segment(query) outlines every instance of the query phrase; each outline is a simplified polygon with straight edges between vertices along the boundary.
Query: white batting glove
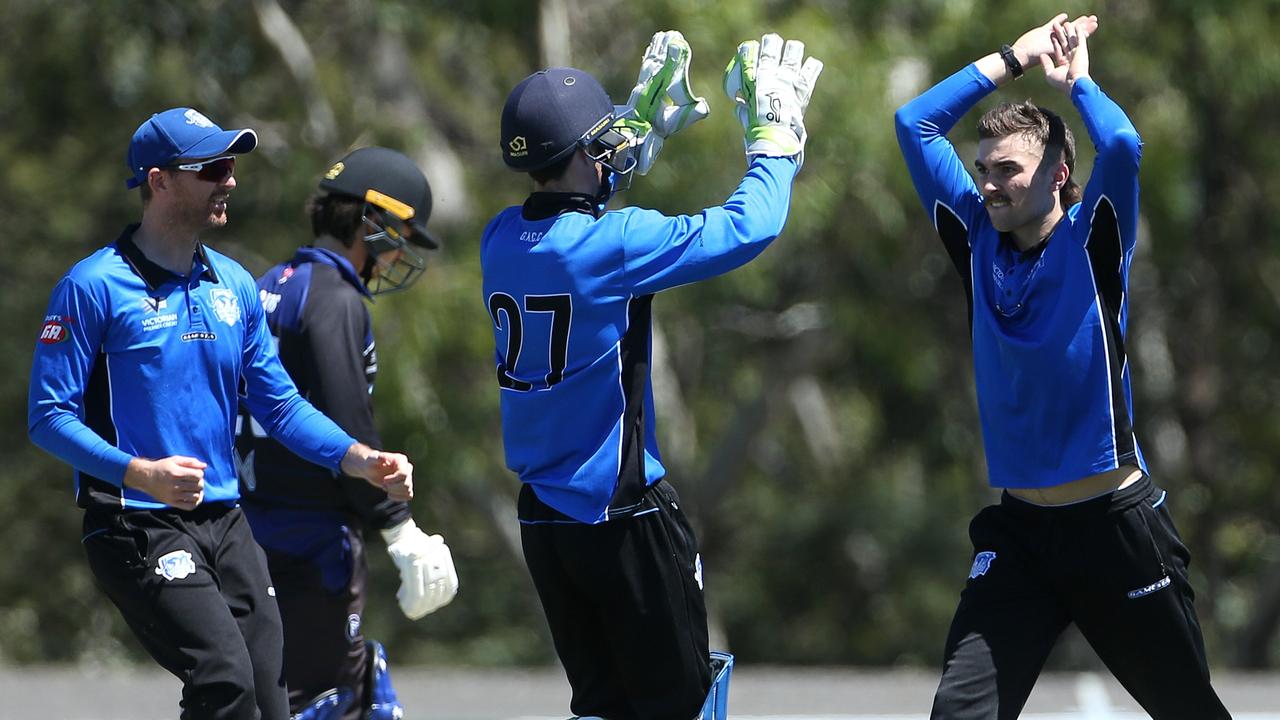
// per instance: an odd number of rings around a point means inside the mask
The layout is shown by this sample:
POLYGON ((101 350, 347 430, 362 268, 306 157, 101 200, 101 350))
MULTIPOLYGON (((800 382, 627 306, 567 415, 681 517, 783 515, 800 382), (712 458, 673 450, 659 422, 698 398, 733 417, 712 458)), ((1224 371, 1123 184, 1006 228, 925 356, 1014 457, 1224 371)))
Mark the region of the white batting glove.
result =
POLYGON ((724 89, 729 98, 735 101, 737 115, 745 130, 744 139, 747 155, 796 156, 799 164, 803 165, 803 153, 807 135, 803 119, 815 83, 823 68, 823 63, 812 56, 802 63, 805 47, 801 41, 784 41, 778 34, 768 33, 759 42, 747 41, 740 44, 737 53, 725 69, 724 89))
POLYGON ((416 620, 447 605, 457 593, 458 579, 450 551, 441 535, 427 535, 417 527, 415 521, 411 518, 396 526, 381 531, 391 558, 399 570, 402 584, 396 595, 402 612, 411 620, 416 620))
POLYGON ((625 105, 614 107, 619 118, 614 127, 627 135, 637 159, 637 173, 645 175, 653 165, 665 139, 709 115, 709 107, 705 99, 694 95, 689 83, 688 70, 691 59, 691 48, 681 33, 673 30, 656 32, 645 52, 637 81, 625 105))

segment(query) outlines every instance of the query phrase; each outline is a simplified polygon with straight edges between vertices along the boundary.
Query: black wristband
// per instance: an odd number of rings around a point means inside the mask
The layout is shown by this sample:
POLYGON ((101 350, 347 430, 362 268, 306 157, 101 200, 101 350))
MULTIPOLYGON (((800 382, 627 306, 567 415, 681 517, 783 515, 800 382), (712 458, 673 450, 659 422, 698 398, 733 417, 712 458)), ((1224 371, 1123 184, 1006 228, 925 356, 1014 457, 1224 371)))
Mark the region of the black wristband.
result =
POLYGON ((1010 45, 1005 44, 1000 47, 999 54, 1013 78, 1016 79, 1023 75, 1024 69, 1010 45))

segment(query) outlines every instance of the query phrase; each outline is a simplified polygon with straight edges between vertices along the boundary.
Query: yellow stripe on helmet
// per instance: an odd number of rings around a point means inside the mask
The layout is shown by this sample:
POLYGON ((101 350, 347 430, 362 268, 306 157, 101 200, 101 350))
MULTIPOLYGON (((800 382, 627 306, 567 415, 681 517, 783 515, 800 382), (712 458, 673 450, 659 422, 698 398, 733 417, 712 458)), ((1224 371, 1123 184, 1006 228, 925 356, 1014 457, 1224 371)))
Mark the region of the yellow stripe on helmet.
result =
POLYGON ((402 221, 411 219, 415 214, 415 210, 409 205, 385 194, 373 189, 367 190, 365 198, 367 202, 371 203, 393 214, 402 221))

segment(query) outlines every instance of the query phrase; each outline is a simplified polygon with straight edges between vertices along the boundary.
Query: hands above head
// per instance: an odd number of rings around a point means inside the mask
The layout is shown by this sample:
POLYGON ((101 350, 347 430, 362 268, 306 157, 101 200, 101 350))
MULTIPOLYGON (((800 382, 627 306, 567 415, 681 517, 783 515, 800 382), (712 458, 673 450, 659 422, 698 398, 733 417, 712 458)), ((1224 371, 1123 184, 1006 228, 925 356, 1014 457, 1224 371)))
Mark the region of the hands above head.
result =
POLYGON ((688 43, 678 30, 656 32, 645 52, 640 73, 626 105, 614 107, 619 118, 614 127, 627 136, 637 157, 636 171, 643 176, 653 165, 665 139, 709 115, 709 107, 705 99, 694 95, 689 83, 688 72, 692 52, 688 43))
POLYGON ((388 553, 399 570, 402 582, 396 596, 404 615, 412 620, 416 620, 447 605, 457 593, 458 579, 449 548, 440 535, 427 535, 418 528, 411 517, 399 525, 381 532, 387 544, 388 553))
POLYGON ((362 443, 355 443, 348 450, 341 462, 341 471, 347 475, 364 479, 371 484, 384 490, 393 500, 408 501, 413 497, 412 466, 407 457, 402 454, 375 450, 362 443))
POLYGON ((805 47, 801 41, 785 41, 779 36, 770 32, 759 41, 747 41, 740 44, 736 55, 726 68, 724 79, 724 91, 737 104, 736 113, 745 130, 746 155, 795 156, 802 166, 807 133, 803 119, 815 83, 823 68, 823 63, 812 56, 803 62, 805 47))
POLYGON ((1031 62, 1037 62, 1045 69, 1047 81, 1054 87, 1069 93, 1075 79, 1088 76, 1088 57, 1086 38, 1098 30, 1099 22, 1096 15, 1082 15, 1069 22, 1067 13, 1060 13, 1044 25, 1031 29, 1018 38, 1012 47, 1024 66, 1031 62))
POLYGON ((150 460, 134 457, 128 465, 123 480, 123 486, 140 490, 159 502, 181 510, 192 510, 202 502, 204 490, 204 468, 208 467, 204 462, 194 458, 182 456, 170 456, 159 460, 150 460))
POLYGON ((1040 55, 1040 61, 1050 85, 1068 94, 1076 80, 1089 75, 1089 59, 1086 38, 1098 28, 1097 16, 1083 16, 1075 21, 1055 26, 1052 38, 1054 48, 1053 52, 1040 55))

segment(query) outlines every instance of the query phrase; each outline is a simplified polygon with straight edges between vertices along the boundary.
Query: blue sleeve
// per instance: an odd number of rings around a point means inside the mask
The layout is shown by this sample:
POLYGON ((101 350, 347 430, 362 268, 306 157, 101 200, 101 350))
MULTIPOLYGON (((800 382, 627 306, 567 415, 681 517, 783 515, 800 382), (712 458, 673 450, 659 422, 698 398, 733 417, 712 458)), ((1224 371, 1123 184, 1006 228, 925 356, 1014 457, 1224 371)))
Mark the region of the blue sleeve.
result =
POLYGON ((898 110, 895 116, 897 138, 913 182, 924 208, 937 227, 937 204, 945 204, 971 229, 977 213, 982 212, 981 197, 975 182, 946 135, 974 105, 995 89, 995 85, 971 64, 942 81, 898 110))
POLYGON ((244 354, 245 403, 253 416, 271 437, 305 460, 337 471, 345 454, 356 441, 302 397, 280 361, 275 342, 268 329, 264 310, 259 299, 254 297, 245 302, 246 340, 244 354))
POLYGON ((1120 107, 1090 78, 1083 78, 1074 82, 1071 97, 1081 116, 1096 152, 1094 166, 1084 190, 1078 217, 1089 221, 1090 225, 1097 219, 1116 223, 1122 249, 1127 258, 1136 243, 1139 192, 1138 175, 1142 144, 1136 129, 1120 107))
POLYGON ((38 446, 81 471, 120 486, 132 456, 109 443, 84 423, 84 395, 93 366, 101 348, 107 320, 99 301, 67 275, 54 289, 35 349, 28 397, 28 428, 31 439, 38 446))
POLYGON ((761 253, 782 231, 789 209, 791 186, 798 167, 794 158, 756 156, 739 186, 723 205, 707 209, 697 215, 669 217, 653 210, 637 210, 629 215, 623 231, 624 281, 633 295, 642 296, 723 274, 746 263, 761 253))

